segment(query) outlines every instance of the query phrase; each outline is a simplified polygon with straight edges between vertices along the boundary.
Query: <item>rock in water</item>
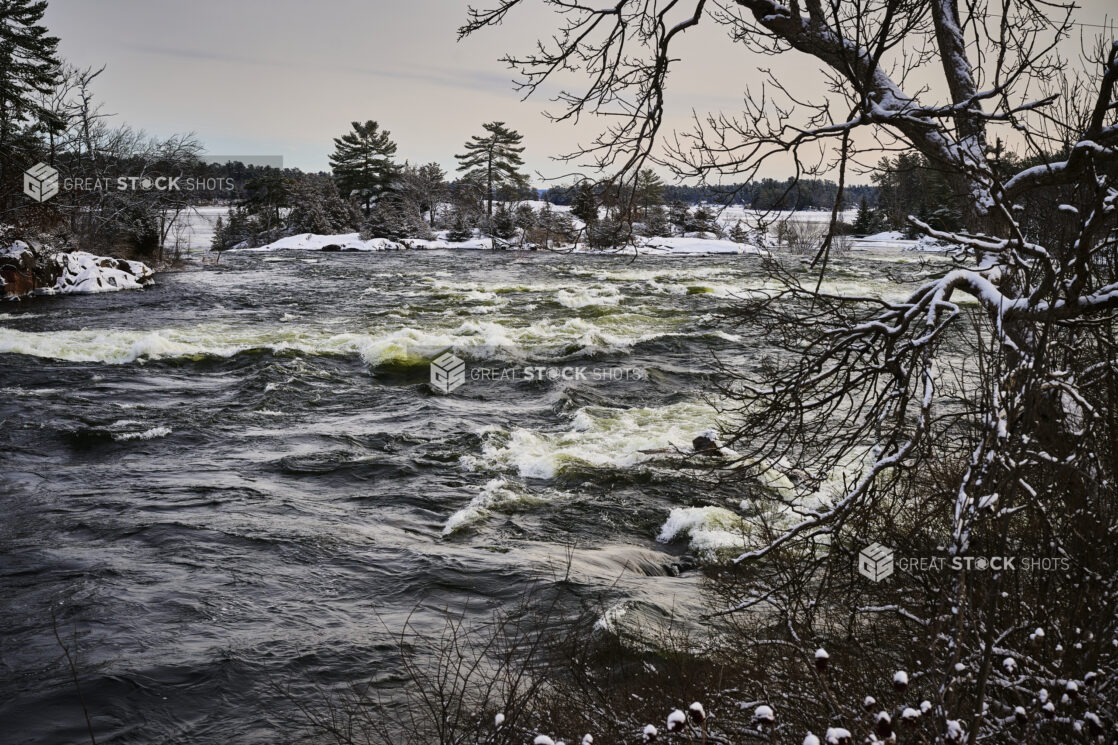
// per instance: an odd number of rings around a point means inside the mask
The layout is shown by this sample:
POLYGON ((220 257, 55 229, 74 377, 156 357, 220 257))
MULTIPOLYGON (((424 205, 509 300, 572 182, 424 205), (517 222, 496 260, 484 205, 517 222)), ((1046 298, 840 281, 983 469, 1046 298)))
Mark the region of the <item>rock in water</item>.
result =
POLYGON ((0 247, 0 295, 11 300, 38 294, 78 294, 107 292, 142 288, 154 283, 154 272, 142 262, 96 256, 87 252, 76 251, 55 254, 41 260, 26 242, 17 240, 0 247))
POLYGON ((716 438, 716 433, 712 431, 707 431, 694 438, 692 444, 695 453, 700 455, 715 456, 722 456, 722 446, 716 438))

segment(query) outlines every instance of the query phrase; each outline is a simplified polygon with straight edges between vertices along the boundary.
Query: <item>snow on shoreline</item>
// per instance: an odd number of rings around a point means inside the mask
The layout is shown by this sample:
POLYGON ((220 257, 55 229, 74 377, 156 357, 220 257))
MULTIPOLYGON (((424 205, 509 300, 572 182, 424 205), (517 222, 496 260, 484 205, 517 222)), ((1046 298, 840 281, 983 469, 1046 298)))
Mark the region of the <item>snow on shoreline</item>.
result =
MULTIPOLYGON (((334 251, 365 252, 416 249, 424 250, 451 249, 494 250, 493 239, 479 237, 465 242, 452 242, 441 238, 434 240, 406 239, 398 242, 380 238, 363 240, 357 232, 337 235, 300 234, 283 238, 261 247, 234 249, 241 252, 306 251, 334 251)), ((604 254, 634 252, 644 255, 681 255, 738 254, 761 255, 768 254, 764 250, 750 244, 738 243, 728 240, 698 237, 658 237, 654 238, 638 238, 636 245, 607 250, 587 248, 584 244, 556 249, 561 252, 604 254)))

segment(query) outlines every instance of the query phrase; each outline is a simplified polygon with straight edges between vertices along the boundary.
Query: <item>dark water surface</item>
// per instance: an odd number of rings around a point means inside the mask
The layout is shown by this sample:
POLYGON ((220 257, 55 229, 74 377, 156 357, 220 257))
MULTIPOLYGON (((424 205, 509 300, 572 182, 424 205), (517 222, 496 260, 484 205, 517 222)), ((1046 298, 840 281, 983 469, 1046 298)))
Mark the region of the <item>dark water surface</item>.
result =
POLYGON ((480 614, 515 601, 528 585, 557 571, 569 546, 577 546, 574 581, 619 608, 654 615, 695 597, 696 571, 673 572, 689 542, 655 540, 673 508, 705 506, 670 473, 651 467, 643 451, 685 444, 717 420, 701 394, 711 350, 748 366, 756 353, 718 318, 739 292, 759 284, 756 257, 641 259, 490 253, 413 252, 374 255, 256 254, 226 256, 219 267, 162 276, 147 292, 49 298, 0 307, 0 742, 75 743, 87 740, 80 705, 51 623, 72 648, 99 743, 271 743, 285 740, 277 713, 292 705, 272 689, 369 679, 390 657, 386 634, 419 605, 413 623, 440 626, 442 608, 480 614), (612 380, 473 380, 477 370, 547 366, 644 372, 612 380), (447 397, 429 390, 427 358, 449 348, 468 361, 471 380, 447 397))

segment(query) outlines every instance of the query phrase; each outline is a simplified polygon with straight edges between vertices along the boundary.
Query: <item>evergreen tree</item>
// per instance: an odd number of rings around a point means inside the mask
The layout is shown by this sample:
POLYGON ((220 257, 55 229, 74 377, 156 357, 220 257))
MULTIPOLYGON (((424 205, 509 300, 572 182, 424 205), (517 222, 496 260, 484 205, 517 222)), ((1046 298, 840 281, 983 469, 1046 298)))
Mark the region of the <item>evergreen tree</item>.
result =
POLYGON ((853 224, 853 230, 854 234, 863 236, 868 235, 874 232, 876 221, 875 216, 869 206, 867 199, 863 196, 860 202, 856 218, 853 224))
POLYGON ((339 190, 344 197, 357 197, 366 215, 370 213, 373 204, 391 188, 398 175, 398 167, 392 160, 398 147, 390 138, 390 132, 380 129, 377 122, 371 120, 364 123, 352 122, 353 131, 334 139, 335 151, 330 157, 330 162, 339 190))
POLYGON ((669 221, 672 227, 677 228, 680 233, 686 232, 690 224, 691 219, 690 210, 684 202, 677 200, 670 205, 669 212, 669 221))
POLYGON ((489 231, 492 236, 503 241, 509 241, 516 237, 517 233, 517 228, 515 216, 512 210, 506 204, 500 204, 495 211, 489 226, 489 231))
POLYGON ((661 205, 654 205, 647 209, 644 219, 641 225, 641 234, 647 237, 666 237, 670 235, 671 231, 671 226, 669 222, 667 210, 661 205))
POLYGON ((538 216, 539 230, 542 234, 541 239, 546 249, 552 242, 567 243, 573 240, 577 232, 570 212, 555 210, 549 202, 541 210, 538 216))
POLYGON ((572 203, 571 214, 585 223, 589 226, 597 222, 599 218, 599 208, 593 185, 589 182, 583 182, 578 187, 572 203))
POLYGON ((474 136, 465 145, 466 153, 454 156, 460 163, 458 170, 477 179, 484 187, 484 197, 487 207, 487 216, 492 217, 494 200, 499 190, 506 187, 521 188, 527 184, 527 177, 518 171, 523 162, 521 155, 525 148, 520 145, 523 138, 519 133, 506 127, 503 122, 493 122, 482 125, 488 135, 474 136))
POLYGON ((371 209, 361 231, 361 237, 366 240, 380 238, 396 241, 408 239, 429 239, 433 237, 427 223, 420 212, 413 206, 394 199, 381 199, 371 209))
POLYGON ((446 241, 459 243, 471 240, 474 236, 474 229, 468 218, 466 213, 461 209, 455 208, 452 213, 450 220, 450 227, 446 234, 446 241))
POLYGON ((211 241, 211 250, 218 251, 225 250, 227 237, 223 219, 220 215, 215 222, 213 235, 211 241))
POLYGON ((47 8, 47 0, 0 0, 0 157, 0 189, 4 187, 9 149, 17 128, 28 117, 39 113, 36 97, 49 92, 57 81, 60 62, 56 56, 58 39, 47 35, 47 30, 40 22, 47 8))
POLYGON ((694 210, 686 224, 686 232, 703 233, 712 233, 716 235, 721 232, 717 222, 715 214, 709 208, 704 205, 700 205, 694 210))
POLYGON ((729 239, 736 243, 749 243, 749 235, 739 219, 731 228, 729 232, 729 239))
POLYGON ((526 231, 533 229, 539 225, 539 217, 530 204, 521 204, 515 209, 514 220, 516 227, 526 231))
POLYGON ((911 235, 916 235, 916 231, 906 222, 910 215, 929 217, 940 212, 942 218, 941 225, 954 226, 957 222, 950 213, 954 212, 958 200, 941 169, 936 167, 923 156, 913 153, 902 153, 893 158, 883 158, 879 163, 873 178, 878 187, 878 209, 890 228, 904 230, 911 235))
POLYGON ((212 245, 215 250, 224 250, 234 248, 240 245, 258 245, 262 242, 258 238, 265 232, 259 216, 250 212, 247 206, 240 204, 230 210, 222 231, 215 234, 212 245))
POLYGON ((641 218, 647 221, 650 209, 664 204, 664 181, 651 169, 644 169, 638 174, 634 190, 636 204, 641 210, 641 218))
POLYGON ((439 164, 432 162, 416 168, 405 164, 399 183, 397 191, 401 199, 411 205, 421 213, 427 214, 429 223, 434 226, 436 218, 435 212, 440 202, 445 201, 448 195, 448 186, 445 179, 446 174, 439 164))
POLYGON ((360 210, 349 200, 343 199, 339 194, 333 180, 304 176, 296 181, 291 190, 291 208, 284 219, 287 234, 304 233, 327 235, 354 232, 361 221, 360 210))
POLYGON ((591 247, 599 249, 617 248, 629 242, 631 235, 630 226, 614 214, 608 214, 588 227, 587 234, 587 241, 591 247))
POLYGON ((282 223, 281 209, 291 205, 292 179, 282 171, 274 168, 267 168, 258 175, 246 183, 243 204, 248 212, 258 217, 263 229, 268 230, 279 227, 282 223))

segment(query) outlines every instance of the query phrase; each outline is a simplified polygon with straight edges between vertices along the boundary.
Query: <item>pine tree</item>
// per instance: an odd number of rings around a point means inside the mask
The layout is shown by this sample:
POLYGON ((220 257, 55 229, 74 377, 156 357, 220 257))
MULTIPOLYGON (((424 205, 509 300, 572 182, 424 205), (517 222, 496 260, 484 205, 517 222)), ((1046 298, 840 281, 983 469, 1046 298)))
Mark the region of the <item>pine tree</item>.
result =
POLYGON ((499 204, 490 222, 489 231, 493 236, 503 241, 510 241, 517 235, 517 227, 514 213, 506 204, 499 204))
POLYGON ((455 156, 459 163, 458 171, 467 173, 467 178, 474 177, 483 184, 488 217, 492 218, 494 200, 499 189, 510 186, 517 188, 527 184, 527 177, 519 172, 519 167, 524 164, 520 154, 525 150, 520 144, 523 138, 518 132, 507 128, 503 122, 492 122, 482 125, 488 134, 484 136, 474 136, 465 145, 466 153, 455 156))
POLYGON ((743 226, 739 219, 731 228, 729 232, 729 239, 736 243, 749 243, 749 235, 747 230, 743 226))
POLYGON ((629 242, 631 234, 630 226, 613 214, 607 214, 603 218, 589 226, 587 232, 587 241, 592 248, 603 249, 617 248, 629 242))
POLYGON ((455 209, 452 214, 450 220, 450 227, 446 234, 446 241, 459 243, 471 240, 474 236, 474 230, 464 211, 460 209, 455 209))
POLYGON ((669 212, 669 221, 673 227, 678 228, 680 233, 686 232, 691 221, 690 211, 687 205, 680 200, 676 200, 670 205, 669 212))
POLYGON ((699 205, 691 215, 686 227, 686 232, 703 233, 712 233, 717 235, 720 231, 716 218, 713 212, 704 205, 699 205))
POLYGON ((641 208, 641 217, 647 222, 650 209, 663 204, 664 182, 652 169, 643 169, 638 175, 634 189, 637 206, 641 208))
POLYGON ((40 113, 34 97, 49 92, 57 81, 60 62, 56 56, 59 39, 47 35, 47 30, 40 22, 47 8, 47 0, 0 0, 0 155, 0 188, 3 188, 10 143, 17 128, 27 117, 40 113))
POLYGON ((516 207, 514 218, 515 226, 526 231, 533 229, 539 225, 539 217, 530 204, 521 204, 516 207))
POLYGON ((292 178, 275 168, 266 168, 258 175, 246 183, 245 188, 246 195, 243 204, 251 214, 257 216, 265 229, 277 228, 282 222, 282 209, 291 206, 292 178))
POLYGON ((555 210, 549 202, 541 210, 538 216, 538 223, 545 249, 553 242, 560 243, 566 243, 574 239, 577 232, 575 228, 573 219, 570 212, 555 210))
POLYGON ((876 220, 874 215, 869 206, 867 199, 863 196, 860 202, 856 218, 852 228, 855 235, 865 236, 871 234, 874 230, 876 220))
POLYGON ((599 208, 593 185, 589 182, 584 182, 578 186, 571 207, 571 214, 585 223, 589 226, 597 222, 599 218, 599 208))
POLYGON ((215 222, 213 235, 211 241, 211 250, 218 251, 225 250, 227 237, 223 219, 220 215, 215 222))
POLYGON ((291 209, 283 219, 287 234, 306 233, 329 235, 347 233, 356 231, 361 221, 361 213, 353 202, 342 198, 339 194, 333 181, 311 176, 303 176, 294 182, 291 188, 291 209))
POLYGON ((382 199, 373 206, 361 230, 361 237, 365 240, 381 238, 397 241, 408 239, 417 239, 426 240, 433 237, 429 227, 422 215, 415 207, 393 199, 382 199))
POLYGON ((400 171, 392 159, 398 147, 390 138, 390 132, 380 129, 377 122, 371 120, 364 123, 352 122, 353 131, 334 139, 335 151, 330 157, 330 162, 339 190, 344 197, 357 197, 362 205, 365 215, 369 214, 373 204, 392 187, 400 171))
POLYGON ((641 228, 641 233, 647 237, 666 237, 671 235, 671 226, 669 222, 667 210, 661 205, 655 205, 647 209, 641 228))

